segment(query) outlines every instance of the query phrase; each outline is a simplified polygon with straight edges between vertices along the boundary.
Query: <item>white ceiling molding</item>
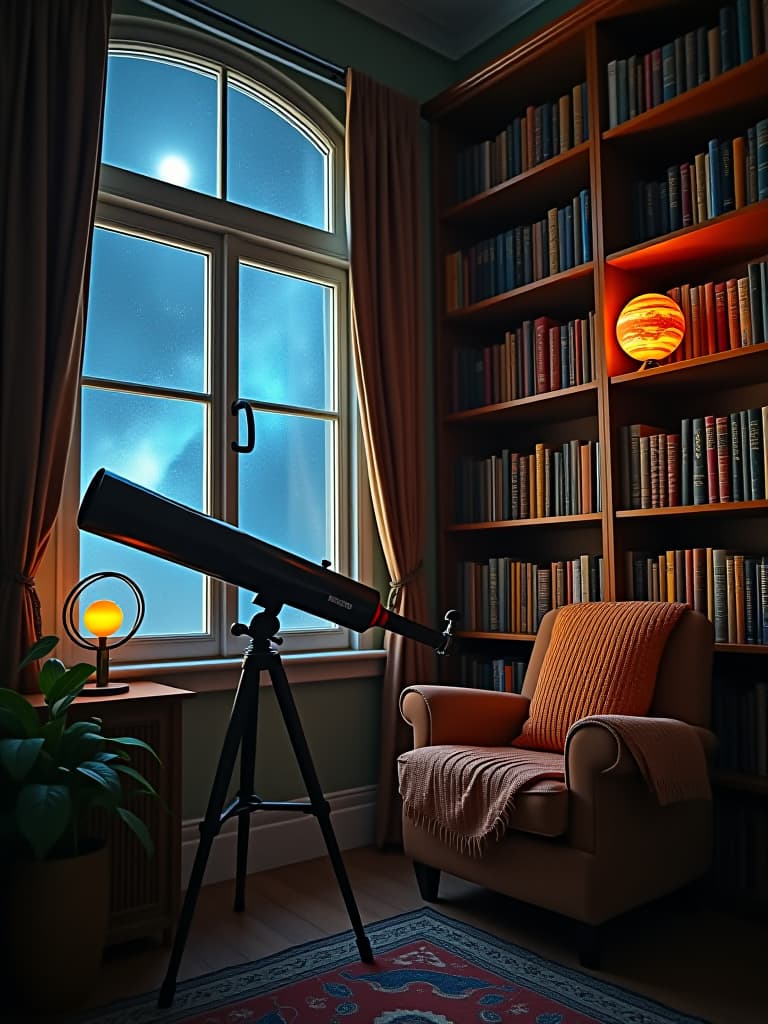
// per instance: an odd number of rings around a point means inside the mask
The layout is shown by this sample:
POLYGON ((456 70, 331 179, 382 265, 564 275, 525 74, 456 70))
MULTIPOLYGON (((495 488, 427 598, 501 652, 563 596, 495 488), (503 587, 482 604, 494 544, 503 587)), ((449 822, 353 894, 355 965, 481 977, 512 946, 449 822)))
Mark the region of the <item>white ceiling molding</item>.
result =
POLYGON ((544 0, 337 0, 342 4, 375 21, 453 60, 457 60, 501 30, 522 17, 544 0))

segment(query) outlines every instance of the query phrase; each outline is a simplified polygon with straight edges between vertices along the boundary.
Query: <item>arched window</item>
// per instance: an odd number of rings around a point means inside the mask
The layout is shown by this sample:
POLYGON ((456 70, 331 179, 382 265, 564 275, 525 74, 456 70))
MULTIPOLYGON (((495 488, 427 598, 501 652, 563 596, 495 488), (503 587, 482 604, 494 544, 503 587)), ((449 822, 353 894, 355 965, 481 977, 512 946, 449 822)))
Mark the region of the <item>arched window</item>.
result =
MULTIPOLYGON (((226 520, 265 541, 350 574, 351 440, 347 342, 348 273, 343 211, 343 146, 340 126, 316 101, 280 74, 237 50, 188 31, 117 19, 118 30, 110 48, 99 198, 93 248, 79 427, 79 458, 73 458, 68 507, 74 508, 96 469, 102 466, 170 498, 226 520), (230 443, 245 432, 230 411, 238 398, 248 402, 255 416, 256 446, 252 455, 238 455, 230 443)), ((252 596, 142 552, 78 531, 69 523, 75 542, 63 545, 62 592, 83 576, 101 570, 123 572, 139 582, 147 601, 144 625, 129 647, 131 660, 217 657, 243 649, 229 634, 229 623, 253 616, 252 596)), ((293 650, 344 648, 350 641, 345 630, 286 606, 280 615, 283 632, 293 650)), ((108 581, 88 596, 119 598, 108 581)))

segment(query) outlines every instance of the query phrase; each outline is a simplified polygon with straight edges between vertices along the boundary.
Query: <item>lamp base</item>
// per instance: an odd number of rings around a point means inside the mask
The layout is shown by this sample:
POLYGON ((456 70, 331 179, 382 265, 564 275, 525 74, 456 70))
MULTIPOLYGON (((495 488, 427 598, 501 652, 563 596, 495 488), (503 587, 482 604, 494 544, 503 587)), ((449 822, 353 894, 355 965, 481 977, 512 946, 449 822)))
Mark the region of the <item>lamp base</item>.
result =
POLYGON ((648 359, 643 362, 639 368, 640 371, 660 366, 660 364, 657 360, 653 359, 648 359))
POLYGON ((86 697, 97 697, 110 696, 127 692, 130 688, 128 683, 110 683, 105 685, 91 684, 86 684, 81 691, 79 696, 86 697))

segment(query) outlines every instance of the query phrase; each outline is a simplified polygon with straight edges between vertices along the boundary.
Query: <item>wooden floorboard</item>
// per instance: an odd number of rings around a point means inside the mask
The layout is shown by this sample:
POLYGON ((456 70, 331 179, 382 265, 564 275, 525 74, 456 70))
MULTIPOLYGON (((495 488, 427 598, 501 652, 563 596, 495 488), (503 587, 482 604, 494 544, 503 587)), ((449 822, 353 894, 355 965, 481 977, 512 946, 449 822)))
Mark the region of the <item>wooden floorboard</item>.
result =
MULTIPOLYGON (((610 933, 600 977, 714 1024, 766 1024, 768 1015, 764 981, 768 936, 766 923, 708 909, 690 909, 668 900, 637 912, 620 921, 610 933)), ((329 860, 323 858, 250 875, 247 884, 247 907, 243 915, 232 912, 233 883, 219 883, 202 888, 178 980, 253 960, 351 927, 329 860)), ((560 920, 454 878, 442 876, 437 911, 469 923, 572 968, 580 969, 568 929, 560 920)), ((408 859, 399 854, 366 848, 345 852, 344 859, 363 922, 370 923, 423 906, 408 859)), ((158 988, 166 970, 168 948, 160 946, 132 945, 108 950, 98 988, 89 1004, 95 1006, 158 988)))

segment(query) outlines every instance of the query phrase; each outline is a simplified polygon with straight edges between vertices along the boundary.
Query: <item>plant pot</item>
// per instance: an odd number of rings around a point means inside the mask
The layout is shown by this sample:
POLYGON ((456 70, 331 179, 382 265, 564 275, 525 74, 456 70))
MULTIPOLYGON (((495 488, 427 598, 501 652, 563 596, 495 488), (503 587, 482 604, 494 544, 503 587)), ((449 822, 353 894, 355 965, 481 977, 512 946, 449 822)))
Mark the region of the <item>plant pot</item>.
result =
POLYGON ((108 848, 103 846, 72 858, 14 864, 5 869, 3 891, 6 957, 17 1006, 31 1010, 64 1010, 82 1004, 94 988, 101 966, 109 910, 110 866, 108 848))

